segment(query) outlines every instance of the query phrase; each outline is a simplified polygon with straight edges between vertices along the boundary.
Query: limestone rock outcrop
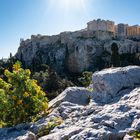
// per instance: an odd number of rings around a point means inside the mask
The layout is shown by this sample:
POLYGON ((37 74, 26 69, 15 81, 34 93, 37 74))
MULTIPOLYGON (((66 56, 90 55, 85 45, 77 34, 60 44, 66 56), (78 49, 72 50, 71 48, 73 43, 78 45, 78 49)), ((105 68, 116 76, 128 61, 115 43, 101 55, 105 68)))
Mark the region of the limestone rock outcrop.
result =
POLYGON ((85 105, 89 102, 87 102, 89 97, 92 97, 93 99, 91 92, 89 91, 85 88, 74 87, 70 87, 68 88, 57 97, 53 100, 49 102, 49 106, 50 108, 54 107, 52 108, 56 107, 62 102, 68 101, 69 102, 81 105, 85 105))
MULTIPOLYGON (((92 31, 86 29, 82 30, 73 32, 65 32, 58 34, 60 35, 46 36, 37 35, 37 36, 31 35, 31 39, 23 40, 21 41, 20 46, 16 55, 16 57, 20 60, 28 67, 28 66, 32 66, 33 67, 38 65, 39 64, 44 64, 51 65, 56 71, 61 73, 65 71, 75 73, 80 73, 86 70, 90 70, 94 71, 100 68, 101 63, 110 63, 111 60, 110 57, 112 53, 111 49, 112 45, 115 41, 116 45, 117 43, 119 54, 124 54, 128 53, 129 54, 140 53, 140 41, 134 40, 125 39, 123 40, 116 38, 114 38, 114 36, 112 32, 104 31, 92 31), (100 59, 102 59, 102 62, 100 62, 100 59)), ((105 64, 103 64, 101 68, 105 68, 105 64)))
POLYGON ((108 41, 104 44, 104 48, 107 52, 111 53, 112 52, 111 50, 111 46, 115 41, 116 45, 117 43, 118 49, 119 54, 124 54, 131 53, 129 54, 138 53, 140 52, 140 42, 127 39, 123 39, 125 40, 112 40, 108 41))
POLYGON ((119 95, 122 90, 129 89, 133 89, 137 87, 140 83, 140 67, 138 66, 127 66, 129 67, 125 67, 113 68, 105 69, 99 72, 95 72, 93 76, 93 82, 94 96, 98 98, 98 100, 106 102, 111 100, 113 98, 119 95))
POLYGON ((88 88, 77 88, 79 87, 68 88, 55 99, 50 102, 50 108, 52 111, 49 115, 41 119, 34 123, 27 124, 23 124, 10 128, 4 128, 0 129, 0 140, 10 140, 10 138, 13 140, 17 138, 27 138, 28 134, 31 132, 36 135, 39 129, 48 124, 50 120, 56 117, 60 117, 63 121, 63 123, 51 130, 49 134, 44 136, 40 136, 38 140, 101 140, 124 140, 133 139, 132 137, 128 136, 128 132, 132 132, 134 130, 140 130, 140 77, 140 67, 136 66, 128 66, 130 67, 118 68, 112 68, 97 72, 93 74, 93 81, 92 85, 94 89, 93 88, 93 92, 89 92, 88 88), (90 101, 89 97, 90 95, 90 101))
POLYGON ((24 136, 20 136, 17 138, 15 139, 18 140, 36 140, 36 138, 35 134, 31 132, 27 132, 24 136))

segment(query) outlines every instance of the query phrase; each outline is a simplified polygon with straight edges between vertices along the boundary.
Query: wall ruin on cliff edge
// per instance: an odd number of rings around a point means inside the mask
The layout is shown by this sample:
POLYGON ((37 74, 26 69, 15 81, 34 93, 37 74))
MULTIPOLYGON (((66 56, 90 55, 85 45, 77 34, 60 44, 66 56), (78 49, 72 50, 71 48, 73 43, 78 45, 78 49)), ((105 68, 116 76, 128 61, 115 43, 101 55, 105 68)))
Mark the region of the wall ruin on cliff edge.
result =
POLYGON ((87 23, 87 29, 91 31, 100 31, 111 32, 115 33, 115 23, 113 21, 105 20, 107 21, 99 19, 98 20, 94 20, 90 22, 87 23))
POLYGON ((130 26, 127 24, 122 23, 115 25, 115 22, 107 20, 106 20, 96 19, 98 20, 94 20, 87 23, 87 30, 90 31, 94 31, 98 32, 100 31, 109 32, 113 33, 114 37, 129 38, 140 37, 140 26, 138 25, 130 26))

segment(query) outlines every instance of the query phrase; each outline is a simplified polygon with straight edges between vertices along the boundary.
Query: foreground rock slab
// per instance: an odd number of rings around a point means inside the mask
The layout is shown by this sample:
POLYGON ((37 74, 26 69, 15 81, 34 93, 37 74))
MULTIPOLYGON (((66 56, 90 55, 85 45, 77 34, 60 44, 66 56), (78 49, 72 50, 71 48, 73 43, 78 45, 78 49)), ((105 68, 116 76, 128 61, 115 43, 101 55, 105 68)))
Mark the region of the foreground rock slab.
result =
POLYGON ((15 140, 36 140, 36 138, 35 134, 31 132, 27 132, 24 136, 20 136, 15 140))
POLYGON ((120 92, 121 91, 125 89, 133 89, 138 86, 140 85, 140 67, 136 66, 129 66, 127 67, 111 68, 102 70, 102 71, 94 73, 93 76, 93 88, 95 92, 96 93, 94 97, 96 96, 100 101, 104 101, 105 102, 117 96, 120 92))

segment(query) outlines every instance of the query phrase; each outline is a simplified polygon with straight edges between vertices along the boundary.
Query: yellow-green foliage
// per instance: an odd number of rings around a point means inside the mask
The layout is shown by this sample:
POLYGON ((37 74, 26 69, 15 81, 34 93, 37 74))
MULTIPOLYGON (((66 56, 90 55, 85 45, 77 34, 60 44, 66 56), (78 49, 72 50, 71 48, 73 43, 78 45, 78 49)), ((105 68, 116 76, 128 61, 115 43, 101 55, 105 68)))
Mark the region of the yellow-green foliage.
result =
POLYGON ((134 137, 136 140, 140 140, 140 132, 136 130, 127 134, 129 134, 129 135, 134 137))
POLYGON ((48 105, 48 101, 46 97, 44 96, 46 95, 38 85, 36 80, 30 79, 30 77, 31 73, 29 69, 22 69, 21 66, 20 62, 16 62, 13 66, 13 70, 11 73, 9 70, 5 70, 5 72, 4 73, 7 78, 7 82, 0 78, 0 122, 1 128, 3 124, 10 125, 15 125, 20 123, 25 122, 31 121, 32 117, 39 113, 39 112, 44 111, 47 109, 48 105))
POLYGON ((54 129, 55 127, 61 125, 59 124, 63 123, 63 120, 61 118, 57 117, 54 117, 56 118, 52 118, 54 119, 49 122, 48 123, 48 124, 40 129, 37 135, 38 138, 45 135, 48 135, 50 131, 54 129))

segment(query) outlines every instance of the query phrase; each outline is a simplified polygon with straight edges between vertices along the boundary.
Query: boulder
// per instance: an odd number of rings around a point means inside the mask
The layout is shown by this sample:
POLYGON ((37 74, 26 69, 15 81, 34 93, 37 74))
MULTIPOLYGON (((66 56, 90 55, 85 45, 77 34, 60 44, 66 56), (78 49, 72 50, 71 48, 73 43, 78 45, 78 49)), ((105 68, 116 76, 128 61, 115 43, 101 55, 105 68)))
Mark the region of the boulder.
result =
POLYGON ((17 138, 15 139, 18 140, 36 140, 36 138, 35 134, 31 132, 27 132, 24 136, 20 136, 17 138))
POLYGON ((123 139, 124 140, 135 140, 134 137, 127 135, 125 135, 123 139))
POLYGON ((68 88, 61 93, 61 94, 51 101, 49 103, 49 108, 53 107, 54 108, 60 105, 60 103, 67 101, 71 103, 79 104, 80 105, 84 105, 88 104, 88 101, 89 97, 93 97, 93 94, 85 88, 79 87, 70 87, 68 88))
POLYGON ((138 66, 127 66, 129 67, 125 67, 113 68, 105 69, 99 72, 95 72, 93 75, 93 84, 94 94, 97 99, 103 102, 110 101, 110 99, 114 98, 114 97, 118 96, 118 95, 122 90, 129 89, 133 89, 138 86, 140 85, 140 67, 138 66))

